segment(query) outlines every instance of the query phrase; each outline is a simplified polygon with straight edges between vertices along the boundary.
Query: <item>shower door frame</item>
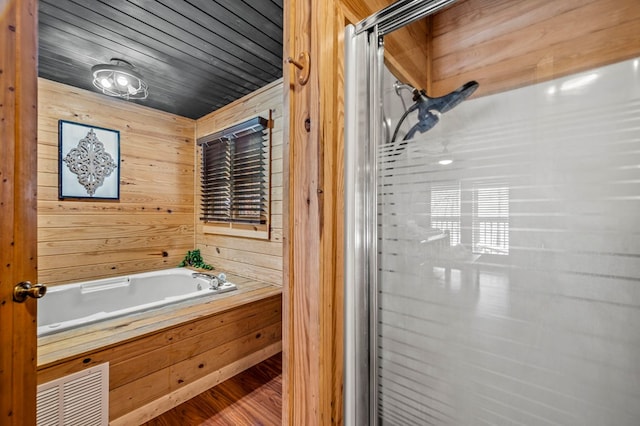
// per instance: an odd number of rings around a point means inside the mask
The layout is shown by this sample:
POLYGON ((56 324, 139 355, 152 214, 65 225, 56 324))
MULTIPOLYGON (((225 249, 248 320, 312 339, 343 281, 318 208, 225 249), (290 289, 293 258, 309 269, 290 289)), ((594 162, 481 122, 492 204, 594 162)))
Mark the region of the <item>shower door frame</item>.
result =
POLYGON ((455 0, 400 0, 366 18, 354 26, 349 24, 345 30, 345 202, 344 357, 344 422, 346 426, 367 425, 376 425, 379 419, 377 402, 378 378, 378 360, 376 331, 378 308, 378 258, 377 235, 378 224, 377 199, 377 152, 382 143, 383 126, 382 101, 382 75, 384 64, 384 36, 415 21, 426 17, 455 2, 455 0))

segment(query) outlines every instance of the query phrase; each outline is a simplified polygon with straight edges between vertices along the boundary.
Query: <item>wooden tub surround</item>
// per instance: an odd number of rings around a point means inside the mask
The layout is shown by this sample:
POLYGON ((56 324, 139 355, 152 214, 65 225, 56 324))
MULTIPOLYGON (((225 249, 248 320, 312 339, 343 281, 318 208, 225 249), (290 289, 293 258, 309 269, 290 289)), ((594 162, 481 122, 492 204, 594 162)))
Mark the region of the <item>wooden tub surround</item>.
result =
POLYGON ((229 281, 236 283, 239 289, 235 292, 216 295, 206 301, 191 300, 158 309, 58 333, 38 338, 38 385, 45 382, 109 361, 109 413, 110 425, 137 425, 149 420, 281 351, 282 319, 281 310, 282 306, 281 287, 237 276, 228 276, 229 281))

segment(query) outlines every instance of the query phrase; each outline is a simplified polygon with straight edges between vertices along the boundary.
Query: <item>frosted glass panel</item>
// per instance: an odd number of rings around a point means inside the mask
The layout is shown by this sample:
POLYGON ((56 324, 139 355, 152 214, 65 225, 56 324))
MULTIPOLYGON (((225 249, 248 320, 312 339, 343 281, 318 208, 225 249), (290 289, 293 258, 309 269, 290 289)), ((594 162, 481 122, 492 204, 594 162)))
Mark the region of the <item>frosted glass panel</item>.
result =
MULTIPOLYGON (((380 149, 378 209, 379 286, 377 327, 378 403, 381 424, 410 425, 433 424, 640 425, 640 60, 631 60, 553 81, 467 101, 442 116, 438 126, 406 144, 387 144, 380 149), (444 154, 451 155, 453 163, 443 166, 437 162, 444 154)), ((390 134, 410 101, 410 93, 401 91, 402 100, 393 88, 394 76, 385 74, 384 108, 390 134)), ((410 115, 399 132, 400 136, 416 122, 410 115)))

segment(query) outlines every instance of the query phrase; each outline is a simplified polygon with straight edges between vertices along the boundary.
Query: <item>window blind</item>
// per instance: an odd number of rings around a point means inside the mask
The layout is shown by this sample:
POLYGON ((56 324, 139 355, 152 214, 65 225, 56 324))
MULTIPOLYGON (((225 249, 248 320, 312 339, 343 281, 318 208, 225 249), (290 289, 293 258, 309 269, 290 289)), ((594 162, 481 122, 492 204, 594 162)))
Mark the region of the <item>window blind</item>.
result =
POLYGON ((201 220, 209 222, 224 222, 254 224, 267 224, 268 212, 269 143, 268 132, 268 120, 259 116, 250 120, 219 132, 199 139, 198 143, 202 146, 201 198, 201 220))
POLYGON ((460 243, 460 234, 461 204, 460 199, 461 195, 459 182, 445 183, 432 186, 431 193, 431 227, 443 230, 448 230, 450 234, 450 244, 455 245, 460 243))
POLYGON ((509 187, 505 184, 499 185, 476 185, 474 189, 473 238, 473 252, 486 254, 509 255, 509 187))

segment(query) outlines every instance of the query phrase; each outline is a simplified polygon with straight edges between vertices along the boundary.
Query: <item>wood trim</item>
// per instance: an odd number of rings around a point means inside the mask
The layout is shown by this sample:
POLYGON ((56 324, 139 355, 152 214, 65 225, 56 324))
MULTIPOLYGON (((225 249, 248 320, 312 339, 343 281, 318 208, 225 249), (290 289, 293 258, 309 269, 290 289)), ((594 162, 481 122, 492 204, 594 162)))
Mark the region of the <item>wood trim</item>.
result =
MULTIPOLYGON (((290 175, 291 163, 290 155, 291 151, 291 89, 292 69, 284 62, 283 67, 283 102, 282 109, 283 123, 283 143, 282 150, 283 172, 283 186, 282 193, 283 207, 282 211, 283 217, 282 243, 283 247, 282 310, 282 323, 283 327, 282 336, 283 349, 282 358, 282 410, 281 415, 282 425, 291 425, 293 405, 291 401, 290 383, 293 379, 291 366, 293 361, 293 342, 290 331, 292 321, 293 301, 290 287, 293 279, 291 262, 293 258, 293 246, 291 242, 292 228, 290 221, 294 207, 291 202, 291 191, 292 187, 290 175)), ((287 59, 293 40, 295 16, 292 12, 292 3, 297 0, 283 0, 283 57, 287 59)))
POLYGON ((278 342, 253 353, 230 364, 191 383, 185 386, 159 398, 125 415, 111 421, 109 426, 122 426, 139 425, 152 419, 232 377, 241 372, 265 360, 282 351, 282 342, 278 342))
POLYGON ((215 224, 209 223, 202 225, 203 233, 207 234, 224 235, 247 238, 269 240, 269 225, 247 225, 228 223, 215 224))
POLYGON ((12 301, 13 286, 21 281, 36 282, 37 256, 36 233, 37 214, 36 210, 37 106, 37 2, 30 0, 3 1, 0 17, 0 26, 2 45, 0 52, 0 167, 0 257, 2 268, 0 279, 0 322, 2 329, 0 336, 0 424, 9 426, 35 424, 36 381, 35 377, 36 337, 36 322, 37 302, 31 298, 21 305, 12 301))
POLYGON ((342 206, 342 146, 343 86, 342 34, 345 18, 339 4, 334 1, 312 2, 291 0, 285 3, 285 56, 295 57, 302 51, 310 52, 311 72, 307 85, 298 85, 293 68, 285 66, 285 97, 290 118, 288 144, 288 225, 285 252, 289 257, 285 271, 283 334, 285 349, 283 360, 283 424, 310 425, 341 424, 342 420, 342 206), (305 130, 306 120, 310 120, 310 131, 305 130))
POLYGON ((319 258, 320 240, 317 179, 318 133, 319 116, 310 112, 312 101, 312 88, 318 84, 317 51, 311 51, 312 12, 310 2, 302 0, 285 0, 284 11, 285 42, 283 56, 296 58, 301 52, 310 52, 310 80, 303 86, 297 83, 295 71, 291 69, 292 65, 284 65, 285 89, 288 93, 289 131, 289 178, 287 191, 289 199, 289 227, 286 237, 289 241, 288 251, 289 259, 287 274, 284 278, 283 299, 288 309, 283 318, 283 334, 286 348, 283 360, 283 424, 315 426, 319 424, 319 376, 318 368, 320 339, 318 332, 319 323, 318 312, 319 258), (305 131, 305 121, 310 120, 310 132, 305 131))
POLYGON ((344 42, 343 37, 345 17, 340 6, 334 4, 330 8, 319 10, 317 16, 333 17, 330 19, 322 19, 314 22, 318 27, 312 32, 325 35, 315 39, 315 51, 321 54, 318 64, 321 70, 332 69, 331 84, 319 74, 320 123, 319 127, 320 155, 319 161, 322 179, 319 194, 321 210, 320 297, 320 365, 320 424, 342 425, 343 412, 343 395, 342 391, 343 375, 343 278, 344 265, 343 261, 344 189, 344 56, 344 42))

